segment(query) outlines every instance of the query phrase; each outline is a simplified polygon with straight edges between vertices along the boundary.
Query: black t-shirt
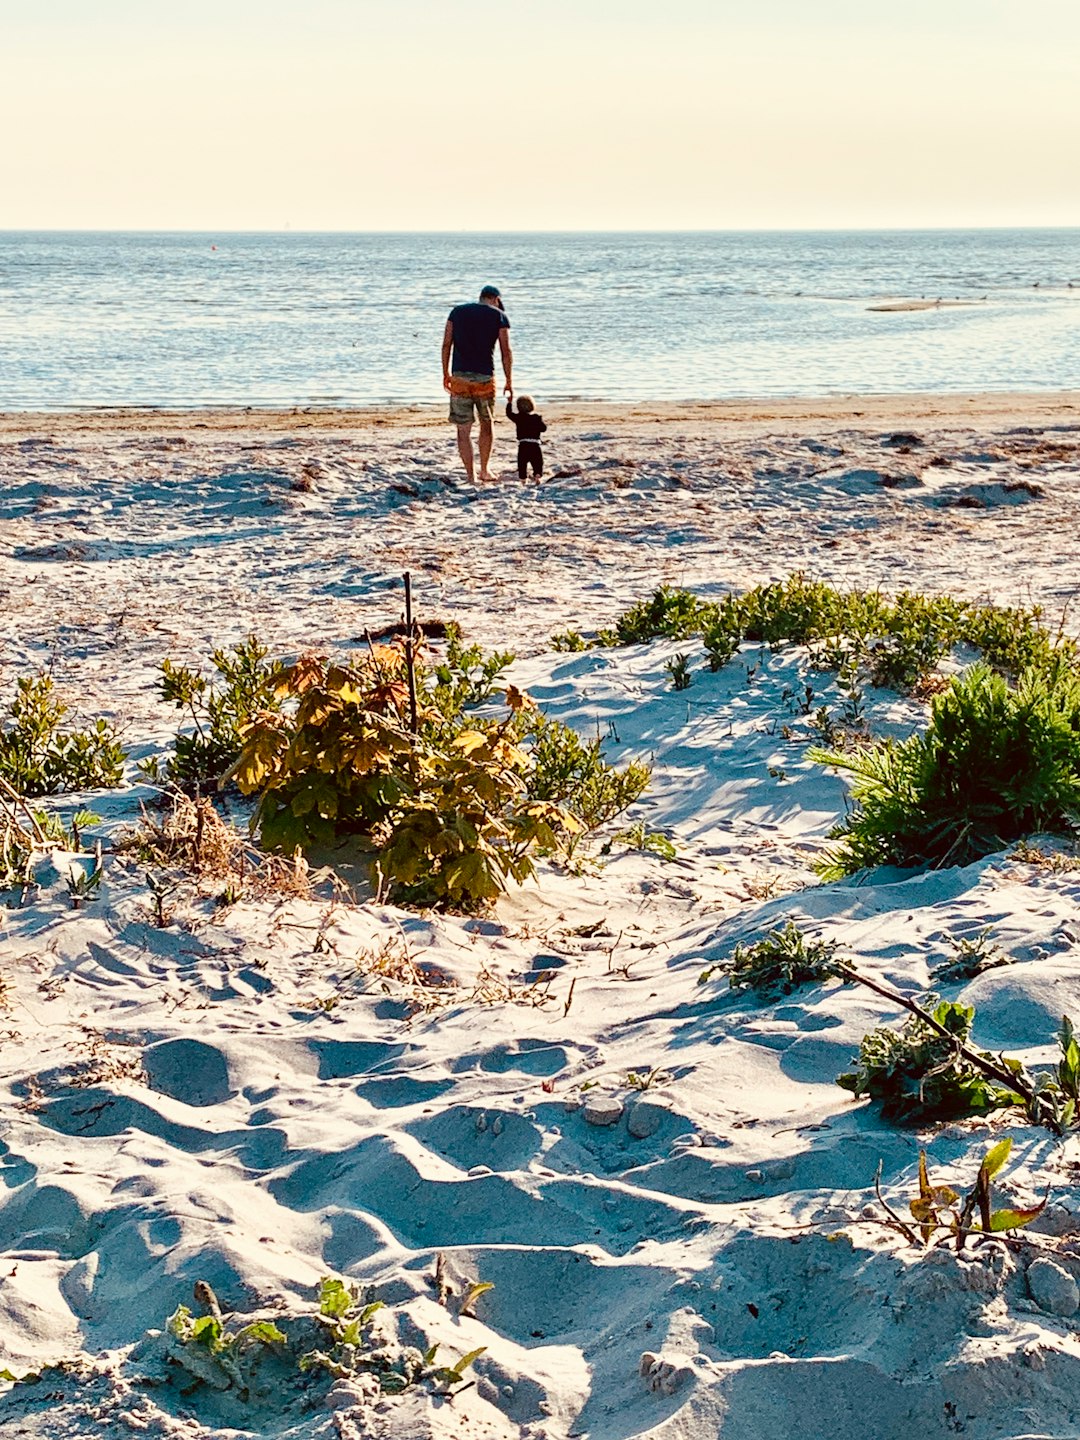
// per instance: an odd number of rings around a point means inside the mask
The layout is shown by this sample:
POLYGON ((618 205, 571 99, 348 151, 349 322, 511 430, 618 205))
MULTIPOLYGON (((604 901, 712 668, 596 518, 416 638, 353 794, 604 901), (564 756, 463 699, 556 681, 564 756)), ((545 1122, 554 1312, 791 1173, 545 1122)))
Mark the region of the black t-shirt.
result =
POLYGON ((504 312, 493 306, 478 301, 456 306, 450 313, 449 319, 453 328, 453 349, 451 369, 454 374, 471 373, 485 375, 494 375, 494 346, 501 330, 509 327, 509 321, 504 312))
POLYGON ((531 442, 538 443, 542 434, 546 431, 547 427, 541 416, 534 411, 524 412, 515 409, 512 402, 508 402, 506 406, 507 417, 513 422, 516 428, 518 442, 531 442))

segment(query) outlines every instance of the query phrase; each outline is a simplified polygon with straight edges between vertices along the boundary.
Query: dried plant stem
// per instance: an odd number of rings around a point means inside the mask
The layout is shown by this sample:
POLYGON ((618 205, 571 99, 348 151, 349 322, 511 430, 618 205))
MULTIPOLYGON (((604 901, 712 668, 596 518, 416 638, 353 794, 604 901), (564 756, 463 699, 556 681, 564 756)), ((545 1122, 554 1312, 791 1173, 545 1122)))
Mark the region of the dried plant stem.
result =
POLYGON ((883 1167, 883 1161, 879 1160, 874 1179, 875 1192, 879 1203, 889 1218, 889 1223, 902 1233, 909 1242, 914 1245, 918 1243, 917 1239, 913 1230, 892 1208, 884 1198, 881 1188, 881 1179, 883 1167))
POLYGON ((410 572, 405 572, 403 576, 404 583, 406 636, 404 652, 408 683, 410 732, 415 736, 418 732, 418 705, 416 671, 416 632, 413 615, 411 581, 410 572))
MULTIPOLYGON (((21 809, 29 821, 33 833, 39 844, 46 847, 50 844, 48 837, 44 833, 36 817, 29 807, 24 797, 19 794, 4 778, 0 776, 0 790, 8 797, 15 809, 21 809)), ((22 828, 17 822, 18 829, 22 828)))

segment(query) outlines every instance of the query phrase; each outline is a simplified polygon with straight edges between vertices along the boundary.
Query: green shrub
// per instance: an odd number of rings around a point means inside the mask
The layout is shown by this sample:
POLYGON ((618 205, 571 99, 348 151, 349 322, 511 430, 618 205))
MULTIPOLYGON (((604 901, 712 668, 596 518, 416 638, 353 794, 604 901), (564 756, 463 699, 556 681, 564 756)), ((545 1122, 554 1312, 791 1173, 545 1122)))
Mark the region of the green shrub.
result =
MULTIPOLYGON (((956 1002, 939 1002, 930 1012, 935 1020, 948 1031, 951 1038, 943 1036, 918 1016, 912 1016, 898 1029, 880 1026, 863 1037, 853 1070, 837 1077, 837 1084, 858 1097, 867 1096, 880 1103, 883 1118, 910 1124, 957 1118, 1023 1103, 1022 1096, 992 1081, 962 1054, 959 1044, 968 1042, 975 1011, 956 1002)), ((988 1055, 1009 1068, 1021 1072, 1020 1063, 988 1055)))
POLYGON ((600 737, 585 742, 569 727, 534 711, 527 733, 529 756, 526 784, 528 792, 533 798, 551 802, 563 808, 579 822, 580 832, 568 839, 568 849, 572 854, 581 839, 591 835, 622 813, 640 798, 648 786, 650 771, 648 766, 634 761, 620 770, 604 761, 600 737))
POLYGON ((839 974, 834 959, 836 947, 834 943, 821 940, 809 940, 793 921, 776 929, 749 945, 738 944, 730 959, 716 966, 707 967, 699 977, 699 983, 706 983, 718 969, 726 974, 731 990, 750 989, 765 1000, 787 995, 807 984, 818 984, 839 974))
POLYGON ((567 631, 555 633, 550 638, 551 645, 554 650, 560 652, 580 652, 590 648, 589 642, 577 631, 569 628, 567 631))
POLYGON ((1042 624, 1042 612, 1039 607, 1023 608, 996 607, 987 605, 968 608, 964 618, 962 638, 980 651, 987 663, 1011 676, 1017 676, 1026 669, 1034 667, 1048 668, 1054 661, 1062 660, 1075 667, 1078 657, 1076 643, 1065 635, 1048 631, 1042 624))
POLYGON ((852 773, 855 808, 832 833, 840 842, 820 869, 827 878, 839 878, 871 865, 938 866, 967 863, 1035 831, 1069 832, 1080 807, 1080 679, 1059 659, 1050 668, 1025 671, 1015 688, 983 663, 973 667, 932 700, 929 729, 900 742, 889 740, 853 753, 810 751, 812 758, 852 773))
POLYGON ((387 817, 388 836, 377 857, 378 870, 390 880, 395 896, 404 903, 476 910, 496 899, 511 879, 520 883, 534 874, 533 854, 558 852, 573 827, 568 816, 555 805, 530 798, 522 774, 524 755, 499 726, 482 731, 463 731, 446 747, 430 747, 424 756, 412 751, 407 779, 387 817))
POLYGON ((142 768, 154 779, 164 779, 183 788, 216 784, 238 759, 245 725, 260 712, 281 710, 276 688, 283 668, 278 661, 267 661, 268 649, 253 635, 230 649, 216 648, 210 657, 214 673, 209 679, 198 671, 165 658, 160 668, 159 693, 164 701, 185 712, 193 728, 176 734, 173 754, 162 761, 154 760, 142 768))
POLYGON ((739 651, 742 637, 741 628, 728 616, 722 614, 703 628, 702 637, 709 669, 714 672, 721 670, 739 651))
POLYGON ((64 729, 63 722, 71 708, 56 696, 53 679, 45 673, 16 680, 17 692, 9 708, 10 723, 0 731, 0 776, 21 796, 32 797, 86 789, 113 788, 122 783, 126 755, 111 724, 98 717, 87 729, 64 729))
POLYGON ((690 591, 661 585, 650 599, 634 605, 616 621, 614 644, 626 645, 646 642, 656 638, 685 639, 700 633, 704 623, 713 619, 716 608, 713 604, 701 600, 690 591))
POLYGON ((242 754, 232 773, 243 792, 260 796, 254 820, 265 848, 285 851, 354 836, 372 856, 373 866, 393 899, 474 911, 493 901, 509 882, 531 877, 537 854, 569 855, 579 839, 633 802, 647 784, 648 770, 636 764, 617 772, 602 761, 599 742, 584 744, 565 725, 537 716, 527 696, 509 686, 504 714, 476 716, 464 706, 487 700, 508 657, 455 646, 435 669, 416 665, 417 727, 412 731, 407 670, 402 648, 378 647, 347 669, 308 655, 280 674, 277 689, 286 709, 257 716, 245 730, 242 754))
POLYGON ((802 644, 831 636, 846 635, 865 636, 879 623, 883 607, 882 598, 875 592, 842 592, 824 583, 812 581, 800 572, 785 580, 754 588, 741 598, 741 608, 744 619, 744 639, 773 645, 784 642, 802 644))
POLYGON ((503 673, 516 658, 512 652, 494 652, 487 656, 479 645, 463 646, 459 626, 451 624, 447 627, 445 657, 433 666, 434 683, 431 692, 431 701, 443 716, 451 718, 466 708, 481 704, 492 697, 499 687, 503 673))
POLYGON ((745 640, 770 645, 792 643, 812 646, 820 668, 837 670, 846 664, 864 669, 874 685, 908 691, 955 646, 962 643, 978 649, 987 663, 1013 677, 1031 666, 1048 666, 1055 657, 1078 664, 1078 646, 1067 637, 1046 631, 1039 608, 1002 608, 902 591, 891 599, 877 591, 842 591, 797 572, 786 578, 716 602, 704 601, 685 590, 661 587, 651 598, 632 607, 617 621, 614 629, 598 633, 596 644, 623 645, 660 637, 684 639, 700 633, 711 670, 720 670, 745 640))

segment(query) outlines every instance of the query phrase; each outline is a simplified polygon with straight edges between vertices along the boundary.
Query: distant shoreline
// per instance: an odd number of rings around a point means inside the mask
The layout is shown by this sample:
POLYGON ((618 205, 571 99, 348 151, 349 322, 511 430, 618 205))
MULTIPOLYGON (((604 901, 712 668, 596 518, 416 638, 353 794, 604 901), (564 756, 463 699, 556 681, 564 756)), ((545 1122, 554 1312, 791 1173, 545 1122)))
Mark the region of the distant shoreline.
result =
MULTIPOLYGON (((669 402, 594 402, 550 404, 543 407, 550 424, 575 428, 602 423, 625 433, 686 428, 746 431, 774 427, 806 427, 808 431, 914 426, 921 423, 996 426, 1059 424, 1080 429, 1080 390, 1059 391, 862 395, 669 402)), ((352 408, 320 407, 168 409, 126 407, 60 411, 0 411, 0 439, 12 440, 83 433, 250 432, 283 434, 299 430, 332 433, 386 429, 422 431, 448 427, 443 403, 424 405, 352 408)))

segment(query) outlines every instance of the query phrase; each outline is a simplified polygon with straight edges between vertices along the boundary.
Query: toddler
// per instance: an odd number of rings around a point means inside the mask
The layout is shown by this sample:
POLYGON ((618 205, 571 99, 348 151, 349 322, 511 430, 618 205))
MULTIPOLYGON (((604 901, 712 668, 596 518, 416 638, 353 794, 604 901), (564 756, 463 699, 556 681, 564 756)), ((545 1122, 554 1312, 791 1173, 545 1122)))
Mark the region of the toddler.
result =
POLYGON ((515 425, 518 441, 518 475, 523 481, 527 476, 527 467, 531 465, 534 478, 538 480, 543 476, 543 455, 539 437, 548 428, 541 416, 536 413, 533 400, 527 396, 518 397, 516 412, 512 400, 506 404, 506 415, 515 425))

